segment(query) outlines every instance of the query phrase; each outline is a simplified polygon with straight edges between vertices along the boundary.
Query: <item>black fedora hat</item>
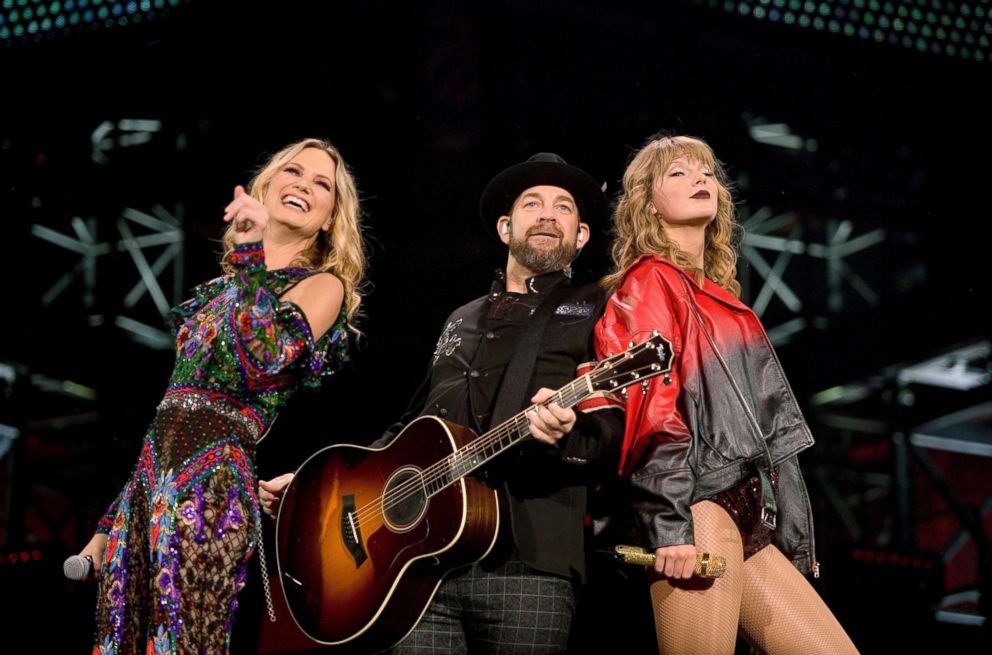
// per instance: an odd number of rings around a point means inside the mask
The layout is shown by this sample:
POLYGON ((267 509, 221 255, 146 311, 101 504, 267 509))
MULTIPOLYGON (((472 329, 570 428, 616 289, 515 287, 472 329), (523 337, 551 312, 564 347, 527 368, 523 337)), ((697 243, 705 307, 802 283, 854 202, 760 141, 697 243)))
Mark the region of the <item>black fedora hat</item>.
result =
POLYGON ((480 215, 483 222, 489 229, 494 228, 499 217, 509 214, 514 201, 528 188, 543 185, 560 187, 570 192, 576 201, 581 221, 592 225, 606 220, 608 209, 608 202, 602 187, 588 173, 577 167, 568 164, 559 155, 552 153, 537 153, 524 162, 512 166, 497 174, 488 184, 482 194, 480 202, 480 215))

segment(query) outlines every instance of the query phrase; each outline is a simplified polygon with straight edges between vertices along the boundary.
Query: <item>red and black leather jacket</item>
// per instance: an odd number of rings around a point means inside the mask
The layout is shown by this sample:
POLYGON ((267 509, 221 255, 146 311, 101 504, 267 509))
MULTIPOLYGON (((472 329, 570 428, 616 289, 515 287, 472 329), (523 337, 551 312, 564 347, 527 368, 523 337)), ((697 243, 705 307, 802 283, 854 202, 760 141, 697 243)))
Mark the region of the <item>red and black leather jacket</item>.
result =
POLYGON ((802 572, 815 571, 812 517, 807 493, 795 455, 813 444, 813 439, 760 320, 752 310, 708 279, 702 287, 674 263, 660 256, 646 255, 631 264, 595 329, 597 356, 602 358, 629 348, 630 342, 640 343, 657 331, 672 343, 675 358, 671 374, 628 389, 625 432, 620 465, 621 474, 629 478, 631 501, 645 546, 652 548, 694 543, 690 505, 738 484, 758 471, 767 473, 772 465, 779 472, 774 497, 764 499, 778 519, 773 541, 802 572))

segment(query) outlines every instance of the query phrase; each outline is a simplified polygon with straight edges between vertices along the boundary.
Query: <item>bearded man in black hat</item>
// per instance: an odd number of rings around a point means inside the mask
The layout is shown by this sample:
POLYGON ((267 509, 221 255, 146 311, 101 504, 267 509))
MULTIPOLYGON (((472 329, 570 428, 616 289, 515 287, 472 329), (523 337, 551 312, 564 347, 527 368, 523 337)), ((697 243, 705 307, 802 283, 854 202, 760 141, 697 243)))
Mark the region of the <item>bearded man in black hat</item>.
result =
MULTIPOLYGON (((552 153, 541 153, 496 175, 484 190, 480 205, 482 219, 510 249, 505 269, 498 271, 489 293, 455 310, 448 318, 436 346, 430 372, 403 419, 372 446, 384 446, 416 416, 433 415, 466 426, 481 434, 535 403, 545 403, 556 390, 592 368, 595 361, 592 332, 607 296, 597 285, 572 286, 570 263, 590 240, 590 223, 603 224, 609 207, 604 193, 591 176, 552 153)), ((502 454, 482 470, 488 482, 499 491, 500 519, 497 542, 485 558, 446 577, 418 625, 392 652, 397 653, 565 653, 574 610, 576 589, 585 579, 584 521, 588 486, 614 466, 623 432, 622 406, 615 398, 599 394, 580 403, 575 410, 551 403, 527 413, 533 438, 502 454)), ((267 512, 272 514, 291 475, 261 483, 260 497, 267 512)))

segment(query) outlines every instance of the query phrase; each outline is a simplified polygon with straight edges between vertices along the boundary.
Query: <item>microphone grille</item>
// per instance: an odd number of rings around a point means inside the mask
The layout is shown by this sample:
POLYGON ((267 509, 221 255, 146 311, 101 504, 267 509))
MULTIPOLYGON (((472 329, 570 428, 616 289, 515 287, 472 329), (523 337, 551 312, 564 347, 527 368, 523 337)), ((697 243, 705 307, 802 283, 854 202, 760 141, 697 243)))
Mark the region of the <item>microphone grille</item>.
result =
POLYGON ((81 557, 77 555, 72 555, 65 560, 63 567, 65 577, 71 580, 80 581, 86 577, 92 566, 92 561, 87 557, 81 557))

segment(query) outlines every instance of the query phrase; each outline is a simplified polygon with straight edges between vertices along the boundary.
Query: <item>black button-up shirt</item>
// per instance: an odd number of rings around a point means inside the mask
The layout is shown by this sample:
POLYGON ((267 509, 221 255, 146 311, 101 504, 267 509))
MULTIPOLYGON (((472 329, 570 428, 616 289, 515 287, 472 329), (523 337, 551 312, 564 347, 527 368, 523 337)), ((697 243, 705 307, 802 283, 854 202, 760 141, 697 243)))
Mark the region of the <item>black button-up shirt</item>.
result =
MULTIPOLYGON (((523 411, 539 388, 559 389, 575 379, 578 368, 595 361, 592 330, 605 304, 605 293, 594 284, 572 289, 569 277, 561 271, 526 279, 527 294, 506 291, 503 273, 499 271, 489 293, 463 306, 449 316, 435 348, 430 374, 401 422, 393 426, 376 445, 387 443, 407 422, 420 415, 435 415, 471 428, 478 433, 488 430, 504 383, 503 378, 539 304, 553 294, 556 305, 547 321, 524 401, 517 411, 523 411)), ((519 558, 534 569, 570 578, 584 576, 583 520, 586 509, 586 485, 614 462, 623 430, 622 413, 614 408, 585 413, 579 405, 575 427, 554 446, 528 440, 497 458, 492 483, 502 487, 509 505, 510 520, 502 523, 512 525, 512 538, 519 558)))
MULTIPOLYGON (((464 393, 464 401, 438 397, 424 409, 465 425, 480 433, 489 429, 492 415, 507 368, 527 329, 538 306, 552 290, 570 281, 562 271, 531 278, 526 281, 530 293, 516 293, 505 290, 503 271, 497 271, 491 290, 477 312, 463 314, 456 312, 449 321, 435 351, 432 378, 447 392, 431 396, 443 396, 453 391, 464 393), (449 404, 456 410, 440 414, 449 404)), ((581 339, 570 339, 540 353, 535 368, 533 391, 545 385, 556 389, 574 378, 577 358, 585 360, 593 354, 581 346, 581 339)), ((574 305, 581 311, 584 306, 591 316, 596 308, 594 302, 574 305)))

